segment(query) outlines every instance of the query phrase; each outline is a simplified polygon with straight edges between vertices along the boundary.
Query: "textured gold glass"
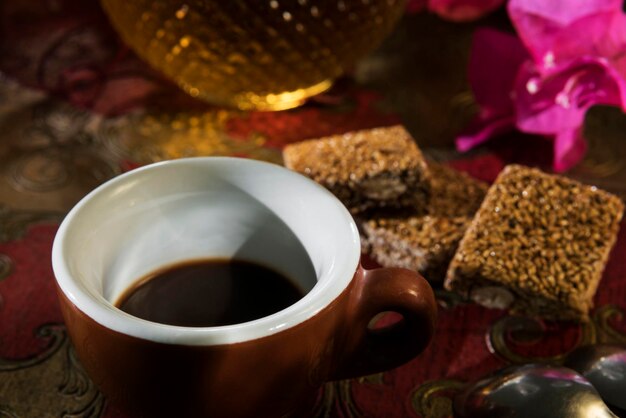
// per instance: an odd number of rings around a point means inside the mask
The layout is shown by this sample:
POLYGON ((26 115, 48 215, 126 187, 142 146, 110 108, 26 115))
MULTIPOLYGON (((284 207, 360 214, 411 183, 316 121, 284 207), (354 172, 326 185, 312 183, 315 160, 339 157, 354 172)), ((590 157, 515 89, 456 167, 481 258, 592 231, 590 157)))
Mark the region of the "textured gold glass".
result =
POLYGON ((126 42, 143 58, 175 81, 189 94, 215 104, 233 106, 243 109, 279 110, 297 106, 307 98, 329 88, 332 81, 359 58, 376 47, 389 32, 404 10, 404 0, 124 0, 101 0, 113 24, 126 42))

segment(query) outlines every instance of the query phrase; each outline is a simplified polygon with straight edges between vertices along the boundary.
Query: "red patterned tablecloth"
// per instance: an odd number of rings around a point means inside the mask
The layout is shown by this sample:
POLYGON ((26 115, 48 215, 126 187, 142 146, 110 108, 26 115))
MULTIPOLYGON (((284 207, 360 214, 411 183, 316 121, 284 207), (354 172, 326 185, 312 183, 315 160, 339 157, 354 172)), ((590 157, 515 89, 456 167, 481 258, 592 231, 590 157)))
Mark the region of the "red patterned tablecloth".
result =
MULTIPOLYGON (((280 147, 297 140, 358 129, 404 122, 430 158, 443 161, 478 178, 491 181, 508 161, 544 165, 551 160, 549 142, 517 135, 504 138, 471 155, 456 155, 451 146, 454 133, 470 118, 474 107, 464 74, 470 35, 476 25, 452 25, 427 15, 407 16, 383 47, 357 65, 352 76, 339 81, 333 90, 296 110, 274 113, 246 113, 214 108, 188 98, 134 56, 116 37, 95 1, 49 0, 0 3, 0 306, 0 418, 84 417, 124 417, 100 394, 83 371, 68 340, 55 297, 50 258, 51 245, 60 220, 74 203, 97 185, 122 172, 152 161, 194 155, 235 155, 280 162, 280 147)), ((626 257, 626 227, 622 229, 596 297, 592 321, 586 324, 549 323, 470 305, 438 288, 441 309, 435 337, 427 351, 403 367, 373 376, 328 384, 321 393, 314 415, 321 417, 450 417, 452 396, 467 382, 505 365, 535 361, 559 362, 565 353, 584 343, 605 342, 626 343, 626 257)), ((612 109, 594 109, 586 122, 591 151, 586 160, 569 175, 626 195, 626 120, 612 109)), ((476 24, 497 24, 498 16, 476 24)))

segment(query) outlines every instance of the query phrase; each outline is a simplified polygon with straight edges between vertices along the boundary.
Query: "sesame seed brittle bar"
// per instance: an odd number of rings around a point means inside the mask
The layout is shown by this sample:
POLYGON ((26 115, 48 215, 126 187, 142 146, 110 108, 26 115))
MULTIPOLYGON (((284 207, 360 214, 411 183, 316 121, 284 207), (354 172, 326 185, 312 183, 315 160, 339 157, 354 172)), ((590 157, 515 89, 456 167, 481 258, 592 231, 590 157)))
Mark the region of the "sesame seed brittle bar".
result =
POLYGON ((291 144, 284 148, 283 155, 284 163, 286 167, 299 172, 315 180, 336 195, 348 208, 352 213, 359 213, 372 208, 396 208, 422 206, 426 206, 430 193, 428 168, 421 152, 408 132, 401 126, 393 126, 352 132, 291 144))
POLYGON ((487 183, 477 180, 465 173, 456 170, 446 165, 433 162, 428 163, 430 173, 431 185, 431 198, 426 209, 428 213, 434 216, 449 217, 473 217, 481 204, 489 187, 487 183))
POLYGON ((360 223, 363 245, 372 258, 383 266, 400 267, 416 270, 431 282, 442 282, 448 266, 466 229, 469 225, 473 215, 480 205, 489 185, 472 178, 447 166, 435 163, 428 163, 431 174, 431 201, 426 207, 409 209, 399 212, 376 213, 360 223))
POLYGON ((488 192, 474 219, 468 228, 450 265, 445 282, 446 289, 458 292, 484 306, 508 309, 512 312, 552 319, 586 321, 610 251, 615 242, 624 206, 619 198, 609 193, 564 177, 544 173, 539 170, 511 164, 504 169, 488 192))
POLYGON ((383 266, 390 267, 402 267, 417 271, 431 282, 441 282, 445 276, 446 270, 465 231, 470 222, 470 218, 464 217, 449 218, 425 215, 427 216, 397 216, 376 218, 362 223, 363 239, 366 243, 368 252, 373 259, 383 266))

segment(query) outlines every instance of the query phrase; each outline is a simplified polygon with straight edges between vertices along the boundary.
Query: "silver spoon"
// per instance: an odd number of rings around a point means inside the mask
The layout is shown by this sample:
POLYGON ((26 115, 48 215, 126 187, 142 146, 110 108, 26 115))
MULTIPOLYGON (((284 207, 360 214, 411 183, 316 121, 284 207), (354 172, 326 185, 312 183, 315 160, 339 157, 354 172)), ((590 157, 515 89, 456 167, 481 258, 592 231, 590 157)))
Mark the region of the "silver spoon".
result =
POLYGON ((612 410, 620 416, 626 416, 626 347, 617 345, 589 345, 577 349, 567 356, 564 366, 574 369, 582 375, 592 384, 612 410))
POLYGON ((526 417, 541 418, 600 418, 617 417, 609 409, 591 383, 575 371, 564 367, 553 367, 537 364, 526 364, 528 365, 508 367, 470 385, 454 399, 454 407, 455 417, 464 418, 514 418, 526 417))

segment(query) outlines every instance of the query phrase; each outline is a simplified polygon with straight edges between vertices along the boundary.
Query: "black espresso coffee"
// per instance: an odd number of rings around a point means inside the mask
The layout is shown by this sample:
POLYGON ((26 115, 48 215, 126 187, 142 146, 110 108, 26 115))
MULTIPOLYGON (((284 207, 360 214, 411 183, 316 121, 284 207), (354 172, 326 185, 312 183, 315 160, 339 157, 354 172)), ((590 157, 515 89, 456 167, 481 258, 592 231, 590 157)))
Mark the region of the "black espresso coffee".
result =
POLYGON ((121 310, 140 318, 165 324, 192 327, 221 326, 246 322, 270 315, 292 305, 304 295, 288 278, 267 267, 251 262, 229 259, 209 259, 176 264, 152 273, 127 290, 116 304, 121 310))

